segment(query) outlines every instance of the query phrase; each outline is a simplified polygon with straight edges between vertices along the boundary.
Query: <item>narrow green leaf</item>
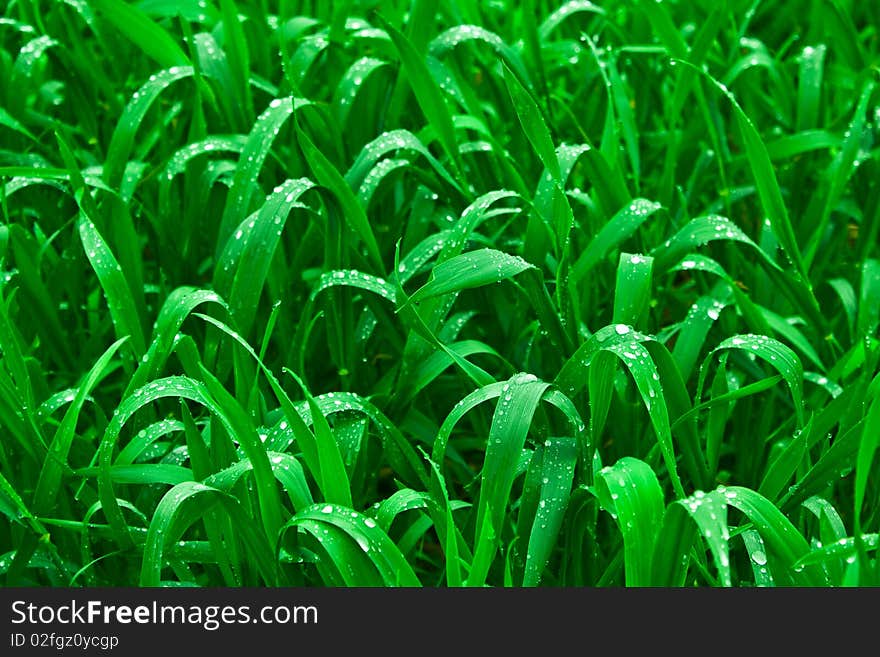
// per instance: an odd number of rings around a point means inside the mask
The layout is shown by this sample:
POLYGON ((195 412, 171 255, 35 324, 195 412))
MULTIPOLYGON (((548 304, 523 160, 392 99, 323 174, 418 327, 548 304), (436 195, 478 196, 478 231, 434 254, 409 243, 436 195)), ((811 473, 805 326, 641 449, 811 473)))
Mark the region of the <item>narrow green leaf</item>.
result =
POLYGON ((564 184, 559 163, 551 135, 536 103, 511 70, 505 66, 504 71, 505 82, 514 106, 515 111, 523 130, 541 161, 560 186, 564 184))
POLYGON ((81 213, 78 222, 79 232, 84 250, 103 289, 115 330, 118 338, 130 337, 134 354, 139 360, 146 352, 146 344, 138 313, 133 300, 133 295, 118 262, 97 229, 85 213, 81 213))
POLYGON ((601 504, 615 519, 623 537, 626 585, 631 587, 650 586, 652 582, 651 563, 655 540, 662 521, 665 507, 663 493, 655 474, 646 463, 631 457, 624 457, 611 466, 603 468, 598 474, 596 491, 601 504))
POLYGON ((430 73, 424 58, 415 48, 407 37, 378 15, 379 22, 390 37, 398 53, 409 84, 428 123, 436 130, 441 144, 457 173, 461 171, 459 150, 451 115, 442 92, 430 73))
POLYGON ((482 249, 461 254, 434 267, 430 280, 410 296, 409 302, 414 303, 424 299, 500 282, 513 277, 522 272, 533 267, 521 258, 492 249, 482 249))
POLYGON ((144 12, 135 5, 118 0, 90 0, 91 4, 121 32, 147 55, 164 67, 185 66, 189 64, 189 60, 177 42, 171 37, 169 33, 148 17, 144 12))

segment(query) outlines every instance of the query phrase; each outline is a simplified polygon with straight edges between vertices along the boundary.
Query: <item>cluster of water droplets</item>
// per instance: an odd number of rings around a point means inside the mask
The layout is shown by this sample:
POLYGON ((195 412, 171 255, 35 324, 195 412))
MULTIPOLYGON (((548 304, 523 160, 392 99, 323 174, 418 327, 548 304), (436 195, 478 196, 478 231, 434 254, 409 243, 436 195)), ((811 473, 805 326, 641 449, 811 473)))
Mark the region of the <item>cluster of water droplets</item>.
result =
POLYGON ((15 67, 19 70, 30 72, 37 60, 51 47, 58 45, 58 41, 48 36, 44 35, 31 40, 21 48, 15 67))

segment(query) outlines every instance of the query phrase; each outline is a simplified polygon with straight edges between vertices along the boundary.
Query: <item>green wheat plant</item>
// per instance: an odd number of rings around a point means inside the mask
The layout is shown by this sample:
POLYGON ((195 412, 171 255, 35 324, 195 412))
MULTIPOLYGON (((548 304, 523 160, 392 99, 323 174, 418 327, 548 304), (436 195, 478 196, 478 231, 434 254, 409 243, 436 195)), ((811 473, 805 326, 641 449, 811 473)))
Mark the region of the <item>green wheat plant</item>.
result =
POLYGON ((838 587, 880 585, 880 538, 880 161, 880 4, 850 0, 567 0, 338 0, 9 0, 0 17, 0 580, 8 586, 838 587))

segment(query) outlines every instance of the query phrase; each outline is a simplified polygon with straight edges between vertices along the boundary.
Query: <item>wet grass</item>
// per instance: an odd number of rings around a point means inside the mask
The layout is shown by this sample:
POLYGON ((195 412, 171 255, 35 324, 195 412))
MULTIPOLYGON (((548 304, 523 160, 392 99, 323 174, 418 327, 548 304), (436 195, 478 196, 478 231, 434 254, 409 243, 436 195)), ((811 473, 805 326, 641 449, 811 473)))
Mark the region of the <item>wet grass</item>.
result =
POLYGON ((67 1, 6 3, 0 26, 0 264, 0 571, 7 585, 360 586, 869 586, 879 584, 880 270, 878 8, 850 0, 777 2, 525 1, 275 2, 67 1))

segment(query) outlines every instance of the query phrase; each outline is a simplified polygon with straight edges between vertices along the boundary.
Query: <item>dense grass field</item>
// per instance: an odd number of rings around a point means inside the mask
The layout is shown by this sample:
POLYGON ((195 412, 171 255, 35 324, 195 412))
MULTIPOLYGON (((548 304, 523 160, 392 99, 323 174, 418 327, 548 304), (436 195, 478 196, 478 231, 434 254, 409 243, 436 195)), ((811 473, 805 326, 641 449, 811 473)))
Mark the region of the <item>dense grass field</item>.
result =
POLYGON ((880 3, 851 0, 520 0, 313 0, 8 0, 0 18, 0 579, 8 586, 826 586, 879 585, 880 475, 880 170, 877 147, 880 136, 880 3))

